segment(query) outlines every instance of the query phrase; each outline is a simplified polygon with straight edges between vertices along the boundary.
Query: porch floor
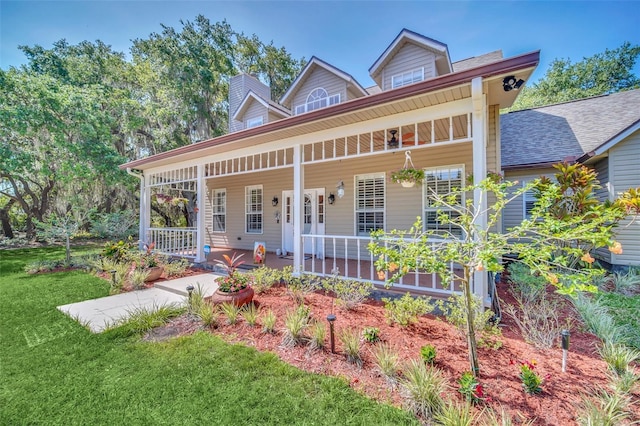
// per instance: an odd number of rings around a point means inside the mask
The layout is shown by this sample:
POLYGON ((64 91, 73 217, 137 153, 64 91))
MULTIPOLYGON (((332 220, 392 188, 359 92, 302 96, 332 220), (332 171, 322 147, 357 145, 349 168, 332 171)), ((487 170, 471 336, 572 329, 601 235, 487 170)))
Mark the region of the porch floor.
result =
MULTIPOLYGON (((305 255, 304 266, 304 272, 331 275, 333 269, 337 268, 339 275, 343 277, 364 279, 372 282, 379 289, 395 292, 405 293, 409 291, 414 294, 422 294, 441 297, 451 294, 450 289, 443 289, 440 277, 429 274, 409 274, 402 279, 401 285, 395 285, 391 288, 387 289, 381 281, 377 279, 377 273, 371 261, 361 259, 358 266, 358 260, 326 257, 322 259, 314 258, 310 255, 305 255)), ((235 254, 242 255, 241 260, 245 262, 239 269, 246 271, 259 267, 252 262, 253 250, 212 247, 207 257, 207 262, 203 266, 208 269, 216 270, 217 260, 224 260, 223 255, 233 256, 235 254)), ((293 266, 293 256, 278 256, 273 252, 267 252, 265 259, 265 266, 270 268, 281 269, 287 266, 293 266)), ((461 291, 457 284, 455 291, 461 291)))

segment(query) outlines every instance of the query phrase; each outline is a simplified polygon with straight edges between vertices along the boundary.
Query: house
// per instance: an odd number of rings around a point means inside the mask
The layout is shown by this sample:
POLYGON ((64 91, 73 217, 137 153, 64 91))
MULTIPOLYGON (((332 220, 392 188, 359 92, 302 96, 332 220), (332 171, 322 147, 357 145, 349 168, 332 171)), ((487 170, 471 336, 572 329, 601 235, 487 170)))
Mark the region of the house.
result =
MULTIPOLYGON (((429 229, 457 232, 440 223, 425 187, 441 191, 460 184, 471 172, 477 181, 500 167, 500 109, 512 105, 523 82, 529 78, 540 60, 538 51, 507 58, 499 51, 452 63, 446 44, 405 29, 401 31, 368 70, 376 86, 365 89, 349 74, 314 56, 277 104, 269 99, 269 89, 252 76, 242 75, 230 80, 230 134, 130 162, 120 166, 141 179, 140 233, 163 251, 192 257, 197 262, 205 261, 205 246, 250 250, 258 243, 270 251, 293 257, 293 266, 317 275, 337 274, 380 284, 368 248, 371 230, 407 229, 419 215, 429 229), (160 194, 164 196, 170 191, 196 203, 194 227, 152 226, 151 211, 160 194), (389 172, 402 168, 407 156, 426 173, 426 185, 407 188, 389 181, 389 172)), ((456 290, 454 283, 441 283, 436 276, 415 273, 397 284, 396 288, 446 294, 456 290)), ((473 291, 487 301, 489 293, 486 274, 478 273, 473 291)))
MULTIPOLYGON (((613 200, 621 193, 631 188, 640 187, 640 89, 622 92, 504 114, 500 121, 502 168, 507 179, 526 182, 542 175, 552 176, 554 172, 550 165, 564 161, 581 163, 596 169, 602 188, 597 195, 602 200, 613 200)), ((640 223, 626 221, 622 222, 616 231, 623 248, 623 254, 613 254, 606 250, 597 251, 598 257, 616 269, 632 265, 640 265, 640 223)), ((521 202, 509 205, 503 214, 503 225, 505 229, 518 224, 533 206, 535 200, 531 194, 525 194, 521 202)))

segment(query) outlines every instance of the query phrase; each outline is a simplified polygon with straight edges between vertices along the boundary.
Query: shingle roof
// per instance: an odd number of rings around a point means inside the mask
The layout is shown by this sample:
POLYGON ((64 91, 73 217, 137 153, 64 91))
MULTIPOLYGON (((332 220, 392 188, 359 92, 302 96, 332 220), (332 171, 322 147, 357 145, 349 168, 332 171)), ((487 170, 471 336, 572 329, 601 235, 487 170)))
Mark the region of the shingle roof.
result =
POLYGON ((513 112, 501 115, 501 151, 503 168, 561 161, 571 157, 575 158, 592 151, 611 140, 617 135, 640 120, 640 89, 638 89, 537 108, 513 112))
POLYGON ((503 55, 502 50, 497 50, 492 52, 458 61, 452 63, 453 72, 456 72, 480 66, 499 61, 503 59, 503 55))

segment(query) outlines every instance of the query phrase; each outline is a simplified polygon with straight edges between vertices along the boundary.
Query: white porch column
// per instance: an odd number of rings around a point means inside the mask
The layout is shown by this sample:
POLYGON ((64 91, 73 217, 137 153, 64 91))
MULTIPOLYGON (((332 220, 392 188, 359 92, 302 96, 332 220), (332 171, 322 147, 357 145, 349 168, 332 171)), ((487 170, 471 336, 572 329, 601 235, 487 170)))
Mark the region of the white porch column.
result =
POLYGON ((302 163, 301 145, 295 145, 293 148, 293 178, 294 182, 293 189, 292 211, 293 225, 293 245, 294 259, 293 264, 294 274, 299 274, 300 268, 303 264, 303 248, 301 235, 303 230, 304 192, 304 169, 302 163))
MULTIPOLYGON (((471 85, 473 109, 472 118, 472 124, 473 140, 472 144, 473 154, 473 169, 474 185, 476 185, 486 178, 487 173, 486 134, 486 97, 483 91, 483 81, 482 77, 477 77, 472 80, 471 85)), ((475 210, 485 212, 478 215, 476 219, 476 224, 480 229, 487 229, 487 194, 476 188, 473 193, 475 210)), ((476 271, 474 274, 474 285, 473 292, 482 299, 486 307, 491 305, 488 299, 488 276, 486 271, 476 271)))
POLYGON ((204 253, 205 237, 205 210, 206 195, 205 191, 206 187, 204 176, 204 165, 200 163, 197 167, 197 203, 198 211, 196 215, 197 219, 196 222, 196 256, 194 260, 197 263, 206 262, 206 257, 204 253))
POLYGON ((139 215, 140 219, 139 228, 139 249, 143 251, 145 243, 150 243, 152 242, 147 240, 151 237, 148 235, 151 219, 151 190, 148 184, 148 176, 143 173, 140 180, 140 211, 139 215))

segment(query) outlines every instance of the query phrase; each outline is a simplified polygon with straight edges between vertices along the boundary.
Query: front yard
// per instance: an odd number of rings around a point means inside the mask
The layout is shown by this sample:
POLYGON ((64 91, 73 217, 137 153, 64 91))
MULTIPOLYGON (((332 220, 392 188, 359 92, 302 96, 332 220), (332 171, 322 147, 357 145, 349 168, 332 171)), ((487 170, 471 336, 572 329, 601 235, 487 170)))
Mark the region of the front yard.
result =
POLYGON ((161 343, 145 343, 136 338, 119 338, 116 333, 92 334, 57 310, 56 306, 108 295, 109 283, 86 273, 76 271, 30 276, 23 272, 24 264, 44 257, 59 258, 64 255, 62 249, 0 250, 0 424, 93 425, 118 424, 244 424, 248 425, 285 424, 417 424, 415 418, 402 410, 372 401, 352 390, 345 380, 305 373, 278 360, 276 356, 239 345, 230 345, 210 333, 202 332, 161 343))

